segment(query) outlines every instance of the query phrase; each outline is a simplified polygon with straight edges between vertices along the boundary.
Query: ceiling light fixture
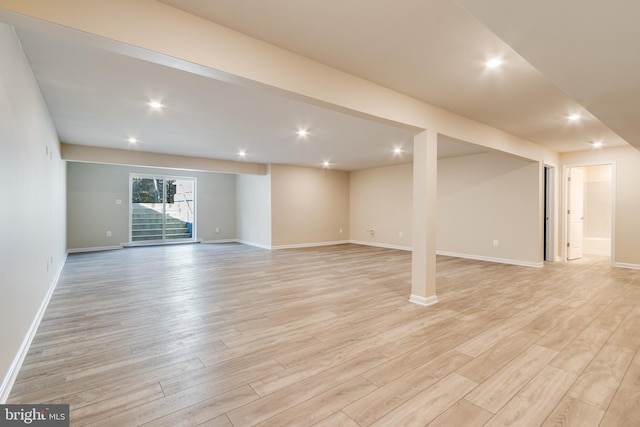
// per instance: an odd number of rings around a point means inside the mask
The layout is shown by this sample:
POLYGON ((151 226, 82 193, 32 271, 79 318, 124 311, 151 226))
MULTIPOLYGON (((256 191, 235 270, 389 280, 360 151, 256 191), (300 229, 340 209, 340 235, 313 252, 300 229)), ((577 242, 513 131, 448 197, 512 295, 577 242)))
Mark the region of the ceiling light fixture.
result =
POLYGON ((503 60, 499 58, 493 58, 485 63, 485 66, 488 68, 495 68, 503 64, 503 60))
POLYGON ((242 149, 238 151, 238 157, 243 159, 246 158, 247 153, 245 152, 247 151, 242 149))
POLYGON ((299 129, 297 132, 298 136, 303 137, 309 136, 308 135, 308 130, 306 129, 299 129))
POLYGON ((590 141, 590 144, 595 148, 601 148, 603 145, 603 141, 601 140, 597 140, 599 141, 590 141))
POLYGON ((569 121, 576 121, 581 119, 582 118, 580 114, 572 114, 567 117, 569 121))
POLYGON ((148 104, 151 108, 155 110, 159 110, 163 108, 164 106, 164 105, 161 101, 155 100, 151 100, 148 104))
POLYGON ((328 169, 331 165, 330 161, 326 160, 323 163, 323 168, 327 169, 327 167, 328 169))
POLYGON ((138 140, 136 137, 129 137, 128 140, 129 143, 131 144, 135 144, 139 141, 138 140))
POLYGON ((397 146, 393 148, 393 154, 396 156, 400 155, 404 152, 403 151, 402 147, 398 146, 397 146))

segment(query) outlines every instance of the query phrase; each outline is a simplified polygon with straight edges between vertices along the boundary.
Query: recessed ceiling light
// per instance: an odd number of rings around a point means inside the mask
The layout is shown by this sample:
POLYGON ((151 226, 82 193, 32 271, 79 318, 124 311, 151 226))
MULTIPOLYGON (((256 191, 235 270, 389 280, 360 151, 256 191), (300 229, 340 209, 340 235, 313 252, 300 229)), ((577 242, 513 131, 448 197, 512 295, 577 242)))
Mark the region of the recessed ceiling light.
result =
POLYGON ((393 148, 393 154, 397 156, 397 155, 401 155, 403 152, 403 151, 402 147, 398 146, 397 146, 393 148))
POLYGON ((326 160, 323 163, 323 168, 325 168, 325 169, 330 167, 331 165, 330 161, 326 160))
POLYGON ((239 158, 246 158, 247 153, 245 152, 247 151, 242 149, 238 151, 238 154, 237 152, 239 158))
POLYGON ((603 141, 599 140, 597 141, 591 141, 590 144, 595 148, 601 148, 603 145, 603 141))
POLYGON ((151 108, 155 110, 159 110, 163 108, 164 106, 164 105, 161 101, 155 100, 151 100, 148 104, 151 108))
POLYGON ((495 68, 499 66, 503 63, 503 60, 499 58, 493 58, 485 63, 485 66, 488 68, 495 68))
POLYGON ((298 136, 302 137, 306 137, 308 134, 308 130, 306 129, 299 129, 297 132, 298 136))
POLYGON ((129 137, 128 140, 129 143, 131 144, 135 144, 139 141, 138 140, 136 137, 129 137))
POLYGON ((582 118, 580 114, 573 114, 566 117, 571 121, 576 121, 581 119, 582 118))

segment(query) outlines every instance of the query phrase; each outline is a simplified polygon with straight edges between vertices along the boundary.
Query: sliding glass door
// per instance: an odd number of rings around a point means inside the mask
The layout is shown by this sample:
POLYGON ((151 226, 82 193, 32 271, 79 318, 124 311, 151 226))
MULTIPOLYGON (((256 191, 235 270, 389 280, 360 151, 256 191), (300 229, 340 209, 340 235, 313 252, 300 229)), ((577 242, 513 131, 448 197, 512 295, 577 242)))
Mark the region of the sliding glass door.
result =
POLYGON ((130 241, 137 244, 152 243, 186 242, 195 240, 195 178, 166 177, 143 175, 130 175, 130 241))

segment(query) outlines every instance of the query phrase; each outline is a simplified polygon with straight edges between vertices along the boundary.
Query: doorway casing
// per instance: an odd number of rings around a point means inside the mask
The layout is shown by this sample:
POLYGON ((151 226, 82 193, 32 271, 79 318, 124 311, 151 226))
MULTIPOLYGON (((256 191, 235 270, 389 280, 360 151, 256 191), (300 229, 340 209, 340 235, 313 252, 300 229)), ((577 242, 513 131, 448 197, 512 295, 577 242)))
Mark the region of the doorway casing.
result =
POLYGON ((568 261, 568 252, 567 248, 568 238, 568 215, 569 199, 568 188, 570 172, 571 168, 583 168, 595 166, 611 166, 611 257, 611 265, 616 265, 615 249, 616 225, 615 227, 616 209, 616 163, 613 159, 612 161, 594 162, 567 164, 563 165, 563 181, 562 216, 563 231, 562 236, 562 260, 568 261))

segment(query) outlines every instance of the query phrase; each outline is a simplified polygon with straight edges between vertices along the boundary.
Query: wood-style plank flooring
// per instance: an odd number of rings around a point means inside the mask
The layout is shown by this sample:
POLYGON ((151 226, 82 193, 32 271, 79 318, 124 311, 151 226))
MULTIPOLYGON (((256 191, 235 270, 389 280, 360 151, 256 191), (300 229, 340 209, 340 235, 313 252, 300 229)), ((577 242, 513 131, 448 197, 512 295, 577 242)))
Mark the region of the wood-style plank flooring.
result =
POLYGON ((9 403, 69 403, 73 426, 473 426, 640 426, 640 271, 611 268, 606 258, 586 258, 566 263, 550 263, 539 269, 438 257, 438 305, 426 308, 409 303, 411 253, 356 245, 270 251, 237 244, 193 245, 134 248, 107 252, 70 255, 52 299, 10 396, 9 403))

